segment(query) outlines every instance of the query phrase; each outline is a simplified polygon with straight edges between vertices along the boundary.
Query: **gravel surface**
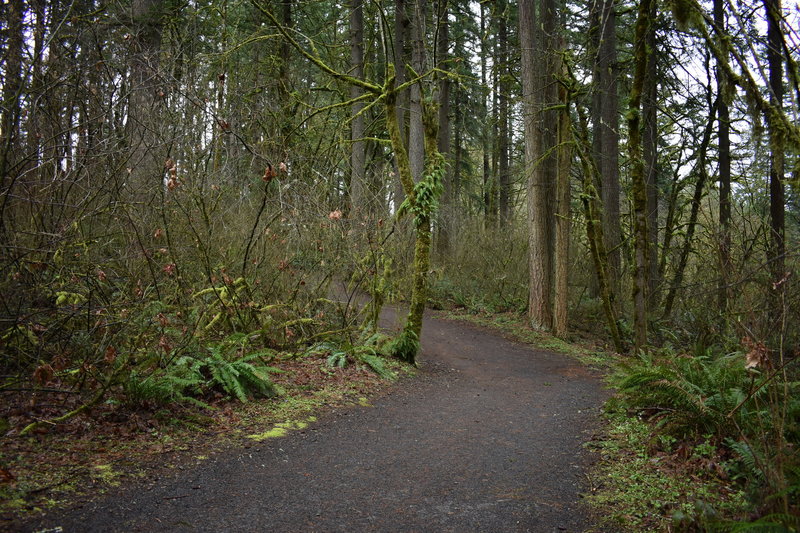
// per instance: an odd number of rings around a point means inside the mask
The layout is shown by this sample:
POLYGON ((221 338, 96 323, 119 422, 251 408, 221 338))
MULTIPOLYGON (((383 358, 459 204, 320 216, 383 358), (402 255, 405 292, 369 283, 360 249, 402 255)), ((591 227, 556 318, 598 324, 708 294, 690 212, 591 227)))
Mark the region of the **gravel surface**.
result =
POLYGON ((121 531, 202 531, 359 532, 363 531, 476 532, 528 531, 537 533, 586 531, 592 524, 580 497, 592 457, 582 446, 597 425, 600 406, 606 395, 598 376, 566 356, 532 349, 471 325, 434 318, 425 319, 419 375, 373 401, 371 405, 337 410, 304 430, 213 456, 201 464, 169 476, 116 489, 99 500, 29 525, 29 531, 121 531))

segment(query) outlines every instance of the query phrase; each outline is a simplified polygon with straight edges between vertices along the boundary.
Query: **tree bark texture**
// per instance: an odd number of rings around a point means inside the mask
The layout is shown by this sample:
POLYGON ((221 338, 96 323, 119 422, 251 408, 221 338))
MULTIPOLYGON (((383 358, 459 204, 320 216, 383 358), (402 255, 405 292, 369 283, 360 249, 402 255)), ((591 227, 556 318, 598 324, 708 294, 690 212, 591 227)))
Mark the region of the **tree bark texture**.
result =
POLYGON ((598 185, 602 207, 603 234, 605 237, 609 263, 609 282, 614 292, 619 292, 619 278, 621 270, 621 237, 620 204, 621 193, 619 169, 619 111, 616 18, 614 0, 594 0, 592 4, 592 24, 590 32, 595 55, 593 73, 595 84, 592 101, 593 141, 594 156, 600 173, 600 181, 598 185))
MULTIPOLYGON (((455 215, 455 173, 455 166, 451 166, 446 175, 440 209, 438 215, 438 248, 441 253, 445 253, 449 248, 449 242, 455 215)), ((451 138, 450 111, 451 83, 448 76, 439 74, 438 85, 438 151, 448 159, 450 152, 451 138)), ((439 69, 445 72, 449 67, 449 26, 447 2, 439 2, 437 44, 436 64, 439 69)))
POLYGON ((509 63, 508 6, 506 0, 500 0, 494 5, 498 11, 498 24, 497 39, 498 53, 496 57, 496 67, 498 74, 498 109, 497 113, 498 123, 497 155, 498 161, 498 209, 500 227, 508 227, 511 220, 511 192, 510 159, 509 147, 511 143, 510 116, 510 79, 511 75, 509 63))
POLYGON ((652 2, 650 15, 651 21, 647 35, 647 45, 650 52, 648 56, 642 104, 643 114, 643 154, 646 177, 647 203, 648 261, 648 300, 647 305, 649 311, 653 311, 657 305, 657 287, 659 283, 658 241, 659 233, 659 177, 657 143, 658 137, 657 104, 658 88, 656 46, 656 28, 653 22, 656 17, 656 2, 652 2))
MULTIPOLYGON (((423 113, 423 82, 421 80, 411 86, 410 90, 409 121, 409 135, 408 150, 412 173, 415 181, 419 181, 423 176, 425 161, 425 135, 423 113)), ((426 68, 426 58, 425 41, 427 29, 427 0, 415 0, 413 5, 411 66, 414 71, 409 74, 413 76, 423 74, 426 68)))
MULTIPOLYGON (((728 308, 731 259, 731 236, 730 232, 731 218, 731 164, 730 141, 730 119, 728 101, 728 82, 723 67, 718 64, 716 70, 716 81, 718 96, 718 130, 717 134, 718 142, 719 217, 720 277, 718 299, 718 306, 720 313, 725 314, 728 308)), ((724 5, 724 0, 714 0, 713 11, 714 23, 722 33, 726 32, 724 5)))
MULTIPOLYGON (((23 87, 22 64, 22 55, 24 42, 23 33, 24 4, 22 0, 11 0, 4 8, 6 12, 6 26, 7 30, 5 58, 5 68, 2 93, 3 101, 0 110, 0 191, 4 196, 2 203, 4 207, 19 173, 9 172, 16 163, 15 158, 16 149, 19 143, 20 105, 20 98, 23 87)), ((0 217, 0 235, 5 226, 4 219, 0 217)))
POLYGON ((536 15, 536 6, 533 0, 522 0, 519 5, 520 40, 522 60, 523 116, 525 131, 525 154, 527 182, 529 245, 528 259, 529 267, 529 301, 528 314, 531 325, 539 330, 553 330, 553 264, 555 229, 555 190, 558 160, 556 153, 558 115, 554 108, 558 105, 558 94, 556 82, 556 65, 558 59, 556 29, 557 21, 556 4, 554 0, 540 0, 538 21, 536 15))
POLYGON ((482 37, 480 53, 481 87, 481 110, 485 123, 481 133, 482 157, 482 201, 484 221, 487 228, 491 222, 492 200, 491 196, 492 184, 490 156, 492 136, 488 121, 489 113, 489 100, 490 94, 488 82, 488 55, 489 47, 485 37, 487 29, 487 23, 486 4, 480 3, 480 33, 482 37))
POLYGON ((158 113, 163 98, 158 94, 159 74, 159 57, 162 35, 162 4, 155 0, 132 0, 131 7, 134 35, 131 40, 132 46, 132 55, 130 67, 130 78, 131 82, 128 118, 129 139, 131 144, 131 156, 129 161, 130 175, 130 184, 135 194, 153 191, 163 187, 164 167, 166 154, 163 150, 159 124, 162 120, 158 113))
MULTIPOLYGON (((407 80, 407 74, 405 66, 410 60, 410 55, 407 53, 411 22, 408 16, 408 5, 406 0, 395 0, 394 48, 394 59, 396 81, 396 85, 401 85, 407 80)), ((406 125, 407 113, 409 105, 409 91, 405 90, 397 95, 395 109, 399 138, 406 143, 408 131, 406 125)), ((400 179, 400 172, 395 160, 396 179, 394 185, 394 206, 395 210, 400 206, 405 197, 404 187, 400 179)))
POLYGON ((633 213, 634 267, 632 299, 634 308, 634 337, 636 350, 645 350, 648 343, 648 296, 649 244, 647 187, 641 137, 641 106, 649 56, 652 52, 647 45, 647 36, 651 22, 651 9, 653 0, 639 0, 634 42, 634 74, 629 99, 628 124, 628 153, 631 166, 631 178, 633 213))
MULTIPOLYGON (((768 258, 772 274, 773 282, 777 284, 776 293, 783 292, 781 281, 785 274, 785 195, 783 182, 785 161, 785 146, 784 135, 780 130, 780 124, 774 123, 770 112, 767 116, 770 145, 769 193, 770 203, 770 223, 771 235, 768 258)), ((784 92, 783 73, 783 35, 780 27, 781 13, 781 0, 764 0, 768 24, 767 43, 767 56, 769 72, 770 105, 778 109, 782 108, 784 92)), ((780 299, 777 294, 774 307, 778 308, 780 299)))
MULTIPOLYGON (((368 204, 366 180, 366 144, 364 140, 365 126, 365 118, 361 112, 364 106, 363 102, 352 103, 351 110, 352 115, 351 124, 351 166, 349 191, 351 214, 354 218, 368 214, 368 204)), ((350 60, 351 74, 355 77, 364 78, 364 45, 363 0, 350 0, 350 60)), ((363 94, 363 90, 357 86, 351 84, 350 89, 351 100, 357 98, 363 94)))
MULTIPOLYGON (((564 85, 559 85, 559 99, 561 106, 558 111, 557 170, 555 237, 553 319, 553 333, 558 336, 564 337, 568 332, 569 273, 570 225, 570 172, 573 153, 571 139, 571 129, 569 113, 569 95, 564 85)), ((564 42, 560 41, 560 50, 564 50, 564 42)), ((564 70, 564 65, 560 65, 559 70, 564 70)))
POLYGON ((601 218, 602 205, 595 186, 598 181, 600 172, 597 162, 592 153, 594 148, 589 146, 587 121, 580 108, 577 108, 580 129, 572 134, 576 140, 575 144, 581 165, 582 177, 582 192, 581 197, 586 225, 586 231, 590 252, 595 269, 598 286, 598 292, 602 303, 607 326, 616 350, 619 354, 625 351, 618 322, 617 306, 615 300, 616 296, 611 285, 609 255, 605 247, 606 240, 603 234, 604 228, 601 218))

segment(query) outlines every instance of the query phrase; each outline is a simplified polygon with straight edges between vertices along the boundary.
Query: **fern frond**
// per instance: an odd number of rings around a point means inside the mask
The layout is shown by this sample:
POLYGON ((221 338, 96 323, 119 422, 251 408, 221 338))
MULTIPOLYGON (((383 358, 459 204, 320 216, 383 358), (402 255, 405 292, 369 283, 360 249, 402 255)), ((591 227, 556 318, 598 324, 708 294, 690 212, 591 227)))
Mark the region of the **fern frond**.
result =
POLYGON ((728 447, 737 454, 748 472, 753 476, 760 480, 764 480, 764 473, 760 465, 764 464, 762 454, 743 441, 728 441, 728 447))
POLYGON ((387 356, 395 357, 404 361, 413 361, 420 347, 419 339, 416 333, 405 328, 402 333, 396 338, 385 345, 382 353, 387 356))
POLYGON ((358 359, 365 364, 381 377, 388 380, 394 380, 396 377, 395 373, 386 367, 385 361, 380 357, 374 354, 363 353, 358 355, 358 359))
POLYGON ((328 366, 332 367, 345 368, 347 361, 347 353, 338 349, 332 352, 327 359, 328 366))

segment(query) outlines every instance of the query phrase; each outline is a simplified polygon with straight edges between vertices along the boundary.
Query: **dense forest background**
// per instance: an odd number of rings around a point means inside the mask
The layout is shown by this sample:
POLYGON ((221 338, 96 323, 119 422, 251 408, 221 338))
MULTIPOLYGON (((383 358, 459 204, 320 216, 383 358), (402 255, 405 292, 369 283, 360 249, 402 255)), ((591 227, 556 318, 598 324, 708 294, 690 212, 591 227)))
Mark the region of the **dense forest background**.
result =
POLYGON ((473 312, 522 314, 533 328, 566 338, 596 336, 631 363, 625 384, 636 406, 656 409, 679 432, 706 432, 758 474, 753 498, 766 510, 789 514, 799 487, 796 359, 800 351, 800 284, 797 279, 800 230, 799 11, 796 3, 677 0, 588 0, 330 2, 245 0, 4 0, 0 6, 2 64, 0 126, 0 335, 2 391, 70 390, 84 398, 63 417, 111 395, 126 403, 199 401, 214 387, 236 397, 271 393, 266 360, 278 351, 324 350, 383 369, 381 354, 415 361, 424 306, 457 307, 473 312), (376 340, 377 315, 385 302, 409 302, 409 319, 398 338, 376 340))

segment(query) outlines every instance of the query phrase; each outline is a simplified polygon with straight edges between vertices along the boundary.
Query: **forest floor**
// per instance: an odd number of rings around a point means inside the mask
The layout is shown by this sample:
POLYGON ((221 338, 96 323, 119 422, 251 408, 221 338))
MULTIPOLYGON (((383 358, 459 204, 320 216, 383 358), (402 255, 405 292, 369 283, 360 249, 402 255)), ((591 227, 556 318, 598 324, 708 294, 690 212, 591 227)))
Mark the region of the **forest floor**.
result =
POLYGON ((588 472, 594 457, 583 446, 600 426, 599 410, 607 395, 599 374, 572 358, 509 340, 480 326, 429 316, 424 325, 419 369, 415 377, 383 389, 367 387, 356 403, 283 424, 269 424, 247 442, 204 451, 200 443, 181 460, 163 459, 171 464, 158 468, 158 460, 141 477, 130 477, 101 496, 88 497, 34 519, 0 521, 0 530, 41 531, 486 531, 579 532, 596 530, 582 495, 592 489, 588 472))

